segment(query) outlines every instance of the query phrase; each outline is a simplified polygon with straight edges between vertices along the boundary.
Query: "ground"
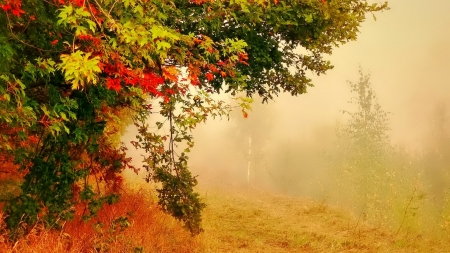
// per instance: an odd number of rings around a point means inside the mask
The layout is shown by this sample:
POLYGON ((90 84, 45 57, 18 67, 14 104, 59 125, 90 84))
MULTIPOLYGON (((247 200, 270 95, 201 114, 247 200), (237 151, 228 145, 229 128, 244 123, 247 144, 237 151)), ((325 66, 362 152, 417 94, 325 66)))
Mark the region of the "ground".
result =
POLYGON ((417 234, 400 233, 395 235, 396 231, 390 231, 380 227, 375 227, 365 222, 363 218, 350 215, 348 211, 329 206, 323 203, 304 198, 296 198, 275 194, 252 188, 243 187, 231 190, 227 190, 211 187, 203 189, 206 202, 208 206, 204 213, 204 225, 205 231, 200 237, 201 248, 198 252, 446 252, 445 248, 450 249, 450 244, 440 239, 425 238, 423 235, 417 234))
POLYGON ((0 252, 165 252, 215 252, 239 252, 243 253, 258 252, 400 252, 448 252, 450 245, 449 237, 438 237, 405 231, 399 233, 380 227, 376 227, 364 221, 364 217, 352 215, 349 211, 328 205, 324 201, 320 202, 305 198, 290 197, 244 186, 220 186, 202 185, 198 188, 207 205, 203 215, 204 232, 198 236, 192 236, 173 218, 163 213, 156 207, 154 190, 149 189, 129 190, 120 205, 108 206, 99 215, 104 225, 91 230, 92 225, 79 222, 71 222, 64 227, 64 231, 53 231, 39 230, 16 243, 8 243, 6 234, 0 237, 0 252), (111 230, 112 224, 116 224, 115 219, 120 215, 129 217, 130 226, 123 231, 111 230))

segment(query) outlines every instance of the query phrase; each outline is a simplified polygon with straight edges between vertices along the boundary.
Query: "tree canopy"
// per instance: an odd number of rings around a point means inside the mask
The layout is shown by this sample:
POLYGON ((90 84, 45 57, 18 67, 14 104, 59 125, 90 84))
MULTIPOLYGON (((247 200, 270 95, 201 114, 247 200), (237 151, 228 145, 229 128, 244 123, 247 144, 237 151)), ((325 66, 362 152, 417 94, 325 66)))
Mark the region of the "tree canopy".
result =
POLYGON ((5 207, 8 225, 15 232, 25 232, 38 221, 54 227, 75 215, 92 216, 106 203, 117 201, 122 178, 120 172, 128 168, 138 171, 127 156, 125 147, 117 142, 127 122, 134 122, 139 132, 132 145, 147 152, 144 158, 147 181, 158 182, 159 203, 163 209, 184 222, 193 233, 200 232, 201 211, 204 206, 194 188, 197 180, 189 173, 186 153, 194 145, 190 130, 208 118, 227 114, 231 107, 223 102, 212 99, 211 94, 227 92, 234 96, 242 93, 250 97, 255 94, 263 97, 265 101, 284 91, 299 96, 312 84, 308 74, 322 74, 333 67, 323 56, 332 52, 333 48, 357 38, 358 29, 367 14, 387 9, 387 3, 371 4, 364 0, 153 0, 0 0, 0 139, 0 153, 17 164, 24 175, 19 194, 11 196, 5 207), (157 113, 167 119, 150 126, 148 119, 157 113), (168 127, 168 133, 159 130, 168 127))

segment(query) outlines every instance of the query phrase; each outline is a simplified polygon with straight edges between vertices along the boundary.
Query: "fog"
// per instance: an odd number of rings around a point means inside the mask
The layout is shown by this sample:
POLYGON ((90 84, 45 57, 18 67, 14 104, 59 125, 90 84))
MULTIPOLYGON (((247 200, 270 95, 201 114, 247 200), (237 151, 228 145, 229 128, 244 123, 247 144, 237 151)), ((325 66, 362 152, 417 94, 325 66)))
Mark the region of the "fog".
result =
MULTIPOLYGON (((308 89, 308 93, 293 98, 288 94, 281 94, 267 104, 261 104, 257 97, 247 120, 239 111, 232 114, 230 120, 222 119, 209 120, 194 130, 195 146, 190 155, 190 168, 201 184, 217 184, 229 187, 243 185, 261 188, 295 196, 304 196, 334 204, 354 203, 356 212, 362 208, 378 208, 367 203, 368 195, 362 196, 356 186, 350 190, 352 184, 359 180, 368 180, 376 185, 377 180, 390 182, 385 191, 394 191, 397 195, 386 198, 386 203, 391 203, 393 213, 403 210, 407 199, 422 199, 422 191, 430 203, 438 200, 444 203, 449 189, 449 176, 446 155, 450 155, 449 149, 442 146, 442 136, 447 136, 447 123, 440 124, 445 128, 438 139, 433 139, 436 134, 439 118, 445 121, 450 90, 448 74, 450 67, 450 14, 450 1, 402 0, 392 0, 388 2, 391 10, 377 14, 377 21, 369 16, 361 28, 358 40, 337 48, 328 58, 335 67, 325 75, 312 77, 315 86, 308 89), (348 82, 358 82, 360 66, 365 74, 370 74, 371 86, 383 111, 388 112, 389 140, 392 151, 386 152, 383 162, 396 169, 383 170, 389 180, 374 175, 370 178, 354 173, 345 179, 345 171, 332 171, 340 154, 336 132, 339 124, 344 124, 350 119, 342 110, 353 111, 357 108, 348 102, 352 96, 348 82), (334 196, 337 189, 343 192, 343 196, 334 196), (249 148, 249 137, 253 141, 249 148), (400 202, 392 204, 394 198, 400 202), (247 171, 250 166, 250 177, 247 171)), ((442 215, 443 205, 435 208, 422 208, 442 215)), ((376 192, 377 197, 384 196, 382 192, 376 192)))
MULTIPOLYGON (((435 159, 449 155, 436 138, 436 121, 440 114, 445 122, 447 115, 446 109, 450 88, 448 76, 450 64, 450 33, 446 32, 450 24, 450 1, 389 1, 391 10, 377 14, 377 21, 370 16, 363 25, 358 40, 337 48, 329 59, 335 67, 325 75, 313 77, 315 87, 308 88, 308 93, 295 97, 283 93, 267 105, 255 102, 247 120, 237 113, 229 120, 211 120, 194 131, 196 146, 191 155, 191 169, 198 177, 200 183, 224 184, 228 187, 245 184, 291 195, 309 197, 332 204, 351 205, 354 211, 368 213, 371 207, 373 216, 383 216, 385 220, 398 225, 399 212, 404 211, 407 200, 421 201, 422 224, 443 216, 445 199, 448 199, 449 177, 447 159, 435 159), (388 112, 389 139, 391 147, 396 149, 383 158, 393 169, 384 172, 389 178, 357 174, 347 174, 343 171, 333 171, 333 156, 336 157, 336 126, 348 122, 348 115, 342 113, 343 110, 351 111, 356 109, 355 105, 348 103, 352 96, 347 81, 357 82, 359 77, 358 71, 361 66, 364 73, 371 75, 371 86, 383 111, 388 112), (397 193, 391 197, 373 189, 373 194, 385 199, 379 203, 390 203, 390 210, 369 204, 370 194, 362 195, 361 191, 379 187, 376 180, 390 181, 390 186, 386 185, 386 191, 397 193), (355 181, 369 179, 367 189, 357 188, 355 181), (248 161, 251 161, 251 178, 247 178, 248 161), (250 156, 248 139, 251 135, 253 143, 250 156), (345 187, 339 187, 339 179, 345 187), (337 196, 336 191, 340 191, 342 196, 337 196), (393 213, 389 216, 381 213, 393 213)), ((446 129, 439 138, 449 135, 446 129)), ((447 122, 440 125, 448 128, 447 122)))
MULTIPOLYGON (((393 144, 401 144, 413 151, 423 148, 425 141, 431 130, 431 115, 435 107, 440 103, 445 103, 450 95, 448 72, 450 65, 450 35, 447 31, 450 24, 450 2, 442 0, 434 1, 416 0, 412 1, 392 0, 388 2, 392 10, 377 14, 376 21, 369 15, 362 27, 357 41, 351 42, 336 49, 328 58, 335 67, 325 75, 313 77, 315 87, 308 88, 308 93, 293 98, 288 94, 282 94, 267 105, 255 107, 249 118, 250 122, 256 113, 269 109, 274 112, 266 117, 271 117, 274 125, 271 131, 281 140, 288 139, 309 138, 317 132, 317 128, 333 126, 337 120, 343 120, 342 110, 351 110, 351 105, 347 104, 351 96, 347 81, 357 81, 359 65, 371 76, 372 86, 378 97, 380 104, 386 112, 390 112, 390 132, 393 144)), ((231 121, 210 121, 199 127, 194 133, 197 147, 191 158, 200 164, 194 166, 208 167, 201 164, 203 147, 217 148, 216 153, 226 153, 226 144, 220 140, 229 138, 223 133, 234 125, 231 121), (214 145, 208 142, 211 138, 215 138, 214 145)), ((248 145, 243 140, 242 145, 248 145)))

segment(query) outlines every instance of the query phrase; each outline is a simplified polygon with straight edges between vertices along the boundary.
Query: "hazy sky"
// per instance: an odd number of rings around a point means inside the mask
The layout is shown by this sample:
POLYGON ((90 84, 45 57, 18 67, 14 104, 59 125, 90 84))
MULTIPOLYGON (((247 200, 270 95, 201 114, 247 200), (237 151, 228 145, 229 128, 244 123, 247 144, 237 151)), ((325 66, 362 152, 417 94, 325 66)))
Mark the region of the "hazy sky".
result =
MULTIPOLYGON (((376 22, 370 14, 361 27, 358 39, 335 49, 333 54, 328 58, 335 67, 326 74, 318 77, 313 76, 315 87, 308 88, 308 93, 295 97, 285 94, 281 95, 268 105, 277 112, 275 130, 281 137, 286 139, 310 136, 318 125, 334 125, 337 120, 342 119, 342 110, 351 108, 347 102, 351 97, 347 80, 356 82, 359 76, 358 71, 360 65, 366 73, 371 73, 372 86, 383 109, 391 113, 390 118, 391 135, 394 143, 403 144, 414 149, 419 148, 429 133, 431 114, 438 103, 446 102, 450 96, 450 0, 389 0, 390 10, 376 14, 376 22)), ((202 138, 206 134, 217 136, 223 134, 221 128, 226 128, 229 122, 208 121, 206 125, 202 126, 194 133, 194 137, 208 141, 208 137, 202 138)))
POLYGON ((284 95, 278 98, 273 106, 279 109, 282 122, 279 129, 296 127, 307 135, 318 124, 336 121, 341 115, 339 111, 348 107, 347 101, 350 97, 349 90, 346 80, 357 81, 359 64, 367 72, 371 73, 372 86, 378 96, 380 104, 385 111, 391 112, 391 124, 393 141, 416 147, 427 134, 430 115, 437 103, 446 102, 449 97, 450 85, 450 0, 390 0, 389 4, 391 9, 382 13, 377 13, 377 21, 369 16, 361 28, 361 32, 357 41, 351 42, 336 49, 329 58, 335 67, 324 76, 314 77, 315 87, 309 89, 308 93, 294 98, 284 95))

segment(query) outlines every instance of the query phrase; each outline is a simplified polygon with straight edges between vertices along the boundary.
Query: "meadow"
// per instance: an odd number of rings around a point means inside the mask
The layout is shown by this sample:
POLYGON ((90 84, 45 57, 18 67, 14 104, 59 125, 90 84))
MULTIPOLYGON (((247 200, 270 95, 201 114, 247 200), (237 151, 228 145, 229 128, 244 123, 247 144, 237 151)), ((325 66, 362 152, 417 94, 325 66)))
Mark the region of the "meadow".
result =
POLYGON ((96 219, 89 222, 74 220, 66 223, 61 231, 43 229, 37 226, 30 234, 16 242, 8 242, 8 236, 4 232, 0 237, 0 252, 127 252, 446 252, 450 247, 450 242, 441 235, 415 232, 399 233, 394 229, 376 226, 349 211, 305 198, 291 197, 245 186, 224 185, 220 186, 202 185, 200 190, 205 201, 208 205, 203 214, 203 224, 204 232, 197 236, 193 236, 183 228, 181 223, 160 211, 156 204, 153 190, 144 188, 129 190, 118 204, 105 206, 96 219))

